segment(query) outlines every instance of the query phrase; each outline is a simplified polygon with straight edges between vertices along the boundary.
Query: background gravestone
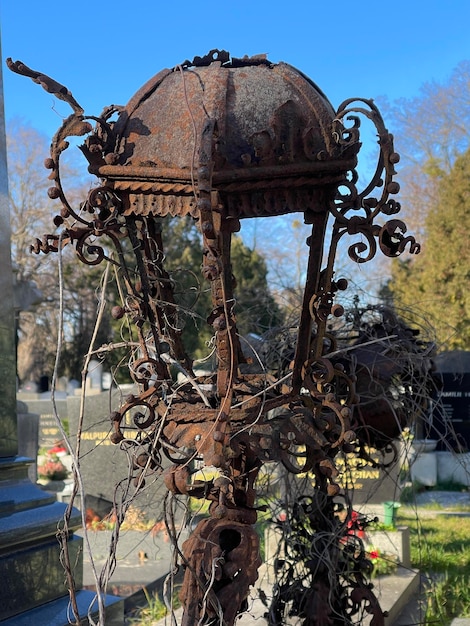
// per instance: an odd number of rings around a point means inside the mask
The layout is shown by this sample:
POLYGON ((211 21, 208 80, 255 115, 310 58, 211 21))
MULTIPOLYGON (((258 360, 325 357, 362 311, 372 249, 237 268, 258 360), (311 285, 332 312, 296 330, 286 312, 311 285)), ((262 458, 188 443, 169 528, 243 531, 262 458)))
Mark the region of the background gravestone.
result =
MULTIPOLYGON (((80 449, 80 465, 86 496, 86 508, 92 508, 101 518, 112 510, 114 498, 119 498, 126 486, 129 474, 128 457, 124 450, 118 445, 113 444, 110 439, 111 430, 110 413, 118 407, 122 399, 121 392, 115 390, 85 396, 85 402, 80 449)), ((146 480, 146 487, 139 492, 133 503, 136 508, 140 509, 148 520, 159 521, 163 515, 163 499, 167 491, 162 479, 153 484, 151 477, 146 480)), ((81 398, 77 396, 70 396, 67 401, 71 440, 74 441, 79 424, 81 398)), ((131 431, 127 436, 135 436, 135 431, 131 431)), ((131 487, 131 494, 135 491, 131 487)))
POLYGON ((441 394, 441 403, 437 405, 434 412, 432 430, 428 433, 424 433, 427 437, 438 440, 437 450, 446 450, 450 448, 456 451, 465 451, 470 450, 470 352, 464 351, 450 351, 439 354, 436 358, 436 368, 442 377, 443 386, 441 394))
MULTIPOLYGON (((28 412, 39 416, 38 421, 38 444, 39 448, 51 448, 63 438, 54 414, 54 407, 50 397, 41 399, 37 394, 19 393, 18 397, 27 407, 28 412)), ((67 422, 68 418, 67 409, 67 398, 55 399, 55 405, 59 416, 62 422, 67 422)))
MULTIPOLYGON (((338 480, 339 484, 347 489, 354 505, 379 504, 389 501, 399 501, 402 488, 400 473, 403 459, 402 442, 394 441, 398 451, 398 459, 388 467, 384 468, 378 467, 373 463, 369 464, 363 461, 352 458, 345 465, 341 458, 336 460, 338 468, 342 473, 338 480)), ((374 462, 387 464, 393 457, 391 455, 383 457, 374 450, 370 450, 370 456, 374 462)))
POLYGON ((35 483, 37 480, 37 472, 38 438, 39 415, 28 412, 27 405, 21 402, 17 402, 18 434, 18 451, 19 455, 33 460, 28 469, 28 476, 31 482, 35 483))

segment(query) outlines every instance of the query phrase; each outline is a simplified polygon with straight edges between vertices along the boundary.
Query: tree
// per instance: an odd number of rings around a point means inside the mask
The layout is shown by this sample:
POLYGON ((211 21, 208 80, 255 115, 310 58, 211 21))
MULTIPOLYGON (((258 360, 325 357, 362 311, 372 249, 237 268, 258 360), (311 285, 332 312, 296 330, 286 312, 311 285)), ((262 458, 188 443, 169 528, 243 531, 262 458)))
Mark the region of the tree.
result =
MULTIPOLYGON (((198 358, 206 356, 209 351, 207 345, 214 331, 206 321, 211 311, 210 283, 202 278, 201 271, 203 254, 201 237, 192 218, 165 218, 164 225, 165 266, 173 282, 176 300, 180 308, 179 321, 183 329, 183 339, 187 353, 198 358)), ((246 335, 250 333, 262 334, 271 327, 282 323, 282 313, 270 290, 267 277, 268 271, 266 260, 259 252, 245 245, 239 236, 233 235, 232 240, 231 255, 232 269, 234 277, 234 308, 239 334, 246 335)))
MULTIPOLYGON (((12 237, 11 247, 13 264, 15 271, 15 293, 17 297, 18 371, 20 382, 37 381, 43 376, 51 377, 56 353, 59 315, 58 255, 34 255, 29 252, 34 239, 54 230, 52 219, 58 208, 57 204, 48 197, 47 190, 50 184, 43 162, 49 151, 47 138, 30 126, 15 118, 7 124, 7 147, 12 237)), ((81 298, 79 308, 74 300, 79 293, 83 296, 82 285, 85 281, 87 292, 93 294, 95 286, 86 271, 67 248, 63 254, 64 267, 68 266, 68 271, 64 272, 68 288, 64 290, 64 306, 69 324, 77 314, 83 314, 85 302, 91 309, 86 317, 88 325, 87 330, 81 325, 73 338, 69 334, 68 338, 73 343, 79 336, 82 342, 91 336, 96 310, 96 299, 81 298)), ((64 179, 69 189, 68 196, 75 201, 85 196, 84 183, 77 167, 69 160, 65 162, 64 179)), ((76 367, 70 368, 70 358, 64 361, 60 374, 76 377, 80 375, 80 369, 76 367)), ((75 356, 73 362, 78 362, 75 356)))
POLYGON ((399 306, 405 306, 416 310, 418 315, 428 318, 435 328, 437 339, 441 349, 470 349, 470 294, 468 287, 470 276, 470 249, 466 241, 466 234, 470 228, 470 148, 455 161, 449 173, 440 177, 438 194, 436 203, 430 210, 425 221, 425 244, 418 263, 395 261, 390 287, 395 301, 399 306))
POLYGON ((246 246, 240 237, 234 236, 232 246, 232 267, 236 285, 235 289, 237 325, 239 332, 245 335, 249 333, 262 334, 274 326, 279 325, 282 321, 282 313, 271 292, 267 280, 268 270, 265 258, 257 251, 246 246))
POLYGON ((470 145, 470 60, 461 62, 454 70, 447 81, 440 84, 436 82, 428 82, 421 87, 419 95, 411 99, 403 98, 396 101, 391 105, 387 102, 381 103, 381 107, 396 137, 396 147, 402 158, 400 166, 401 198, 404 216, 408 226, 418 238, 424 234, 423 226, 427 213, 434 205, 441 176, 449 174, 458 156, 464 153, 470 145))
POLYGON ((7 142, 12 240, 11 247, 13 264, 15 271, 16 293, 22 286, 25 291, 36 288, 36 294, 34 311, 26 305, 18 304, 22 309, 18 311, 18 373, 21 380, 37 379, 51 368, 51 359, 56 347, 50 345, 50 338, 57 335, 57 325, 47 303, 56 299, 53 295, 56 285, 54 263, 51 258, 41 259, 28 253, 35 229, 46 233, 50 228, 50 218, 52 214, 51 202, 47 196, 47 176, 41 162, 48 151, 47 140, 34 129, 16 119, 8 124, 7 142))
MULTIPOLYGON (((402 157, 399 167, 401 190, 400 198, 403 208, 403 215, 408 228, 423 246, 422 254, 416 256, 388 262, 386 271, 393 276, 389 285, 382 284, 382 295, 389 291, 396 305, 405 305, 415 309, 415 322, 421 324, 418 318, 421 313, 427 318, 439 291, 445 286, 437 282, 430 288, 437 293, 433 295, 423 291, 422 283, 428 273, 428 267, 434 266, 434 255, 440 256, 444 239, 439 245, 428 238, 437 225, 433 225, 436 216, 441 214, 443 186, 448 187, 448 181, 457 159, 470 148, 470 60, 461 62, 454 70, 447 81, 441 83, 431 82, 423 85, 418 96, 410 99, 400 99, 391 105, 383 102, 381 106, 390 122, 390 126, 396 136, 396 146, 402 157)), ((454 345, 454 340, 449 341, 450 326, 445 332, 441 326, 439 340, 444 345, 454 345)), ((457 209, 451 205, 451 209, 446 216, 447 226, 451 223, 457 209)), ((450 259, 449 247, 453 245, 448 238, 445 245, 450 259)))

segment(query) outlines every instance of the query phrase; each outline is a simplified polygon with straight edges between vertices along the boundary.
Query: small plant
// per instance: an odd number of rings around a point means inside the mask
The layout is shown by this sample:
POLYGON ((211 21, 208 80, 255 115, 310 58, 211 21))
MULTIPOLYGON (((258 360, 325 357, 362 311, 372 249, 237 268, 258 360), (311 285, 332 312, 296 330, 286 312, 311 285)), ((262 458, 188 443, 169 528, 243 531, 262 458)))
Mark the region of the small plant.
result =
POLYGON ((396 531, 396 526, 392 524, 386 524, 377 520, 377 517, 376 520, 371 521, 368 525, 367 528, 368 531, 375 531, 392 532, 396 531))
MULTIPOLYGON (((169 611, 168 607, 166 605, 156 594, 150 595, 144 587, 143 589, 147 602, 147 606, 141 609, 136 617, 132 618, 129 622, 134 626, 153 626, 159 620, 168 615, 169 611)), ((171 608, 176 610, 180 605, 179 597, 176 592, 173 597, 171 608)))
POLYGON ((52 457, 44 462, 38 469, 38 473, 39 477, 44 479, 51 480, 62 480, 68 477, 68 472, 66 468, 60 460, 56 457, 54 458, 52 457))
POLYGON ((378 548, 369 547, 367 555, 373 566, 371 577, 375 578, 379 576, 389 575, 395 572, 397 568, 397 561, 396 556, 383 552, 382 554, 378 548))
POLYGON ((445 574, 441 579, 429 586, 426 597, 424 625, 439 624, 450 624, 453 618, 457 616, 462 618, 470 616, 470 590, 469 592, 470 579, 468 576, 452 575, 445 574))
POLYGON ((141 609, 137 618, 133 619, 131 623, 136 626, 152 626, 156 621, 161 619, 167 615, 168 610, 164 602, 155 595, 150 595, 146 589, 143 589, 147 602, 147 606, 141 609))

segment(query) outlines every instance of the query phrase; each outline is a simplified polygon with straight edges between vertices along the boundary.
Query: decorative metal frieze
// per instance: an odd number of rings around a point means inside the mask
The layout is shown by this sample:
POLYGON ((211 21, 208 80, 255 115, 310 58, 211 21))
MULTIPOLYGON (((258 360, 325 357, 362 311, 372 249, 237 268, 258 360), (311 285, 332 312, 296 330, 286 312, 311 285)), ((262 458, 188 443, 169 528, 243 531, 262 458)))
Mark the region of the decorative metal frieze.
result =
MULTIPOLYGON (((49 197, 58 199, 63 207, 53 222, 61 234, 48 234, 34 244, 33 251, 47 253, 72 243, 80 260, 92 266, 107 261, 118 267, 125 289, 122 303, 111 312, 116 319, 128 317, 138 341, 128 366, 137 389, 111 415, 112 441, 133 452, 136 486, 141 486, 147 476, 162 470, 162 453, 173 463, 164 473, 168 491, 210 501, 210 518, 200 522, 181 552, 186 572, 182 594, 185 610, 183 624, 234 623, 256 578, 259 562, 257 538, 253 526, 257 519, 256 478, 264 463, 279 462, 292 474, 309 472, 323 512, 321 524, 312 512, 313 540, 324 537, 325 566, 311 569, 309 624, 350 624, 361 609, 373 613, 375 626, 383 624, 383 615, 368 586, 363 548, 349 549, 338 538, 336 497, 341 496, 335 457, 354 452, 365 459, 367 443, 385 450, 410 415, 396 422, 394 407, 384 402, 380 416, 361 404, 356 388, 388 376, 389 362, 383 361, 377 371, 369 365, 370 352, 361 350, 361 339, 345 353, 336 347, 327 324, 344 313, 337 295, 347 288, 347 282, 333 275, 339 241, 346 235, 352 238, 348 255, 359 264, 373 259, 378 246, 387 257, 420 250, 402 222, 394 217, 382 224, 378 220, 396 215, 401 207, 393 197, 400 189, 394 178, 398 154, 376 106, 370 100, 347 100, 336 112, 315 83, 287 64, 274 64, 262 57, 233 59, 225 51, 212 51, 209 55, 158 73, 123 107, 109 107, 98 117, 85 116, 68 89, 19 62, 7 61, 11 70, 29 77, 71 105, 73 112, 55 135, 46 165, 51 171, 49 197), (303 214, 305 222, 312 225, 304 297, 290 367, 282 371, 245 374, 241 367, 246 360, 238 334, 230 252, 232 234, 240 229, 244 219, 295 213, 303 214), (216 363, 211 375, 197 376, 177 322, 179 307, 165 262, 162 221, 169 216, 192 216, 203 241, 202 278, 210 288, 212 301, 206 317, 214 335, 216 363), (70 136, 86 136, 81 149, 99 183, 79 208, 69 204, 60 180, 60 158, 70 136), (360 147, 360 118, 364 116, 374 124, 378 134, 379 156, 376 170, 365 190, 358 190, 357 157, 360 147), (193 462, 213 470, 211 478, 194 480, 193 462), (175 381, 171 367, 176 366, 186 376, 184 385, 175 381), (333 222, 329 248, 325 252, 328 221, 333 222), (337 571, 324 573, 333 562, 337 571), (333 597, 333 609, 325 603, 333 597)), ((277 620, 282 607, 294 596, 276 599, 277 620)))

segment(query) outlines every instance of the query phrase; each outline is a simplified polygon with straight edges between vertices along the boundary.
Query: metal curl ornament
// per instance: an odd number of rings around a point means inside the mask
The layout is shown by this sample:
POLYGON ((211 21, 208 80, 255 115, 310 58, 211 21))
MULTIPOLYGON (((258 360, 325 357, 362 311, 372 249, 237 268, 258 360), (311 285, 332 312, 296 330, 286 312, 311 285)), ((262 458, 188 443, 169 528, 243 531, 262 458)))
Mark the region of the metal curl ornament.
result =
POLYGON ((389 220, 380 230, 378 235, 381 249, 386 256, 392 257, 396 257, 403 253, 408 245, 410 254, 418 254, 420 251, 420 245, 413 236, 404 237, 404 235, 407 231, 406 225, 400 220, 389 220))

